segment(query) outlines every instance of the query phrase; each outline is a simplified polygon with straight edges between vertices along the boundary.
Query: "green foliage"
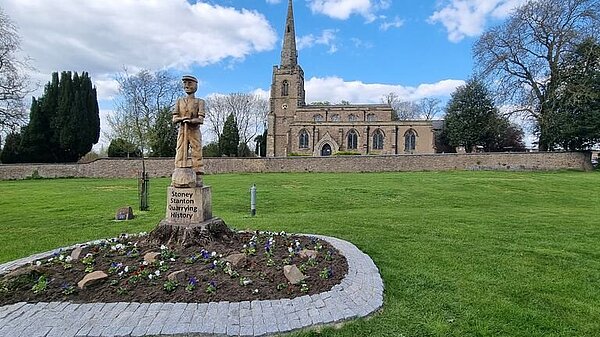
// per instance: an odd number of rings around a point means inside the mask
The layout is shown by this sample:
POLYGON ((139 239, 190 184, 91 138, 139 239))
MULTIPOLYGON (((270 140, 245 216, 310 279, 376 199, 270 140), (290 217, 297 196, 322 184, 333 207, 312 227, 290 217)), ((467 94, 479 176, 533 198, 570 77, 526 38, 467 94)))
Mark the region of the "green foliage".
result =
POLYGON ((21 143, 22 138, 21 133, 15 132, 11 132, 13 133, 8 134, 6 138, 4 147, 0 155, 0 162, 5 163, 3 164, 15 163, 19 162, 20 157, 21 159, 23 149, 21 143))
POLYGON ((592 38, 588 38, 575 49, 565 60, 561 70, 564 81, 557 100, 558 109, 553 112, 549 122, 549 137, 550 147, 559 146, 566 150, 584 150, 589 149, 600 141, 600 43, 592 38))
POLYGON ((136 145, 129 142, 120 138, 116 138, 118 139, 113 139, 109 145, 108 150, 108 157, 141 157, 141 151, 136 145))
POLYGON ((229 114, 227 118, 223 127, 223 132, 219 140, 219 145, 220 155, 232 157, 236 156, 238 153, 238 146, 240 142, 239 132, 236 123, 234 114, 229 114))
POLYGON ((89 76, 85 71, 81 75, 65 71, 60 74, 60 80, 57 72, 52 74, 52 79, 45 87, 44 93, 41 98, 32 100, 29 123, 23 131, 22 148, 25 149, 19 159, 20 162, 74 162, 90 151, 93 145, 98 142, 100 131, 100 122, 96 91, 89 76))
MULTIPOLYGON (((447 144, 453 147, 462 146, 469 152, 477 146, 481 146, 485 152, 496 151, 503 151, 507 149, 523 149, 522 137, 523 135, 518 126, 511 124, 507 119, 500 116, 489 91, 482 82, 476 79, 470 79, 465 85, 460 87, 453 93, 446 110, 445 123, 445 128, 440 136, 447 137, 447 144)), ((446 144, 441 143, 439 147, 446 148, 446 144)), ((444 142, 445 138, 441 138, 437 141, 444 142)))
POLYGON ((211 142, 203 146, 203 157, 220 157, 219 148, 219 146, 217 142, 211 142))
POLYGON ((250 149, 246 143, 240 143, 238 147, 237 154, 238 157, 253 157, 254 155, 253 151, 250 149))
POLYGON ((160 110, 156 119, 156 121, 150 133, 149 138, 151 152, 151 156, 158 157, 173 157, 175 156, 177 141, 177 126, 172 121, 172 113, 168 107, 160 110))

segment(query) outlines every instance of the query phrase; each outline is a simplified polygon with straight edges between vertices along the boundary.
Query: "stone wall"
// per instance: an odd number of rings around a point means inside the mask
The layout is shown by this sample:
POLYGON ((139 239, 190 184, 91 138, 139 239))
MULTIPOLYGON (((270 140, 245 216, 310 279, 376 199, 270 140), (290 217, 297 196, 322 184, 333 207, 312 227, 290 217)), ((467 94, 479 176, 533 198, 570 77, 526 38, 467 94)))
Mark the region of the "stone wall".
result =
MULTIPOLYGON (((588 171, 592 169, 590 153, 576 152, 540 152, 536 153, 489 153, 467 154, 425 154, 378 156, 295 157, 273 158, 204 158, 206 174, 235 173, 284 172, 375 172, 420 171, 473 170, 553 170, 568 169, 588 171)), ((126 178, 136 177, 141 169, 141 161, 137 159, 104 158, 85 164, 20 164, 0 165, 0 179, 23 179, 34 176, 49 178, 65 177, 126 178)), ((146 169, 151 177, 169 177, 174 167, 173 158, 152 158, 146 160, 146 169)))

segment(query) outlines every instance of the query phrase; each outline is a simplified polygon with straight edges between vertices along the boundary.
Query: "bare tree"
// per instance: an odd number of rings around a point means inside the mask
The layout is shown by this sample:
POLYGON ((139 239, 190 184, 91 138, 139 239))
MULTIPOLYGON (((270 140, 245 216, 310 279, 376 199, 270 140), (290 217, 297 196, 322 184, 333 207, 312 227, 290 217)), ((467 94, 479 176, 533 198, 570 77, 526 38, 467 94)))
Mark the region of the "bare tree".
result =
POLYGON ((429 121, 434 119, 441 111, 441 100, 437 98, 431 97, 427 97, 422 99, 418 102, 420 117, 424 119, 429 121))
POLYGON ((241 143, 249 144, 258 133, 262 131, 262 126, 266 120, 266 116, 269 110, 269 104, 268 100, 258 95, 250 93, 232 93, 225 95, 212 95, 206 98, 206 122, 211 132, 218 139, 221 137, 226 119, 229 114, 233 114, 235 118, 239 133, 241 143))
POLYGON ((559 70, 565 54, 586 37, 597 33, 600 8, 600 0, 531 0, 516 9, 505 23, 487 30, 480 38, 474 47, 475 62, 482 75, 490 78, 495 85, 495 94, 502 103, 517 106, 512 112, 522 112, 535 121, 538 128, 540 150, 549 150, 549 141, 546 135, 550 116, 556 108, 556 95, 561 82, 559 70))
POLYGON ((31 91, 29 87, 30 81, 29 77, 25 74, 25 70, 30 68, 27 59, 20 59, 16 54, 20 49, 20 38, 16 27, 4 11, 0 7, 0 132, 10 131, 25 123, 25 108, 24 99, 31 91))
POLYGON ((382 103, 390 105, 394 111, 395 115, 391 117, 396 120, 413 120, 419 118, 419 108, 417 104, 411 101, 405 101, 401 99, 396 93, 392 92, 384 96, 381 100, 382 103))
POLYGON ((143 153, 148 153, 150 142, 159 113, 171 110, 181 90, 179 82, 173 75, 165 71, 150 72, 149 70, 143 70, 132 76, 126 71, 118 76, 119 90, 118 95, 114 102, 115 112, 106 118, 111 128, 107 136, 111 139, 121 138, 139 146, 143 153))

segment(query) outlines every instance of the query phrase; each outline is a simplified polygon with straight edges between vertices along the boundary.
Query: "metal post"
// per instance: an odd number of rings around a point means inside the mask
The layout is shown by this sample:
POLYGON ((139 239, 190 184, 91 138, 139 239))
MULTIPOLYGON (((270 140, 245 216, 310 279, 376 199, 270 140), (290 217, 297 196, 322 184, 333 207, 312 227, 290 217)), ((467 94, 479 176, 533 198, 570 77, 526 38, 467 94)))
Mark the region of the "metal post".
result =
POLYGON ((256 214, 256 187, 254 183, 250 189, 251 199, 251 216, 255 216, 256 214))

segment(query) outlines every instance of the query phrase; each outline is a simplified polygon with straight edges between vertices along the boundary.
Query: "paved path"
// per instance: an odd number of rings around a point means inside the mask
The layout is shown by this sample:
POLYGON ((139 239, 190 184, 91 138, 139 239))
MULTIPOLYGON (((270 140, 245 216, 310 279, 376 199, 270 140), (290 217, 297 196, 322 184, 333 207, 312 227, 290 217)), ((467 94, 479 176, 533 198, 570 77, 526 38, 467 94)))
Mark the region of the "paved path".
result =
MULTIPOLYGON (((212 335, 245 336, 260 336, 288 332, 307 327, 331 324, 369 315, 383 305, 383 283, 377 268, 371 259, 351 243, 331 237, 317 236, 335 246, 347 258, 349 270, 345 278, 328 292, 289 299, 235 302, 187 303, 130 303, 126 302, 77 304, 66 302, 32 303, 21 303, 0 307, 0 336, 25 336, 29 337, 44 336, 142 336, 165 335, 193 336, 212 335)), ((50 255, 53 251, 0 265, 0 275, 19 266, 50 255)))

